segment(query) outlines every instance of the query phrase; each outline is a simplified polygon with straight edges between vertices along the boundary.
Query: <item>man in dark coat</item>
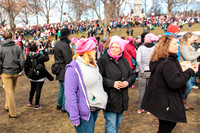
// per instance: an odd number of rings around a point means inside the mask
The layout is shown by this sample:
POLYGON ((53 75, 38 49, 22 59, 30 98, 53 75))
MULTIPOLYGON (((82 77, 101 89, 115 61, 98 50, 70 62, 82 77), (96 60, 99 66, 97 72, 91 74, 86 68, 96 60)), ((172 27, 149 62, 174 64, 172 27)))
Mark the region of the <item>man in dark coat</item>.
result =
POLYGON ((72 60, 72 52, 70 48, 70 42, 71 33, 69 29, 63 29, 62 28, 61 33, 60 41, 57 42, 54 49, 54 53, 55 63, 58 63, 60 68, 61 69, 59 74, 56 75, 56 80, 59 80, 59 85, 60 87, 58 95, 58 99, 57 108, 58 110, 62 109, 62 112, 65 112, 65 105, 64 88, 64 82, 65 68, 66 64, 69 64, 72 60))

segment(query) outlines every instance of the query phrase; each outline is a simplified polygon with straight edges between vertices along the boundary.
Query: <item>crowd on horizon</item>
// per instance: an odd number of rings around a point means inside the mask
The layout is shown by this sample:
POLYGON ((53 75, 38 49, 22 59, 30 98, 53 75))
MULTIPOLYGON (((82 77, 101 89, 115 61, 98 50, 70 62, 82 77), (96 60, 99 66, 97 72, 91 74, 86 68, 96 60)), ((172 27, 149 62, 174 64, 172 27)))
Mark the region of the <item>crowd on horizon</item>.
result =
MULTIPOLYGON (((136 38, 131 37, 126 30, 127 37, 116 36, 100 38, 97 34, 102 34, 103 30, 98 21, 87 22, 51 24, 40 26, 24 28, 18 28, 14 36, 8 31, 3 32, 4 39, 0 38, 0 67, 3 59, 2 76, 1 76, 6 94, 6 99, 5 110, 9 112, 9 118, 17 118, 17 114, 13 88, 15 89, 17 78, 23 67, 25 67, 25 72, 27 75, 30 65, 30 61, 37 57, 37 62, 42 65, 42 70, 46 71, 44 62, 49 60, 49 53, 54 54, 55 63, 53 64, 51 69, 59 83, 59 89, 56 109, 64 113, 67 113, 73 125, 78 133, 85 133, 83 132, 93 133, 99 110, 103 110, 105 120, 105 133, 117 133, 123 117, 123 112, 128 110, 128 104, 129 100, 128 93, 128 88, 133 86, 136 79, 139 83, 138 106, 137 113, 141 114, 145 112, 152 114, 158 118, 159 122, 158 133, 170 133, 176 125, 177 122, 186 122, 185 110, 194 110, 195 107, 188 103, 188 95, 192 88, 198 89, 195 78, 200 76, 200 71, 198 70, 200 58, 200 38, 189 31, 179 39, 178 34, 180 30, 187 23, 189 27, 196 23, 200 23, 199 18, 168 18, 164 16, 159 17, 139 18, 122 18, 111 21, 107 31, 114 29, 126 27, 131 29, 135 26, 145 26, 150 30, 158 26, 163 28, 166 32, 162 35, 158 36, 146 31, 136 38), (71 34, 78 34, 84 31, 89 34, 80 38, 71 38, 71 34), (23 40, 23 36, 32 36, 34 40, 23 40), (185 65, 178 62, 191 61, 185 65), (51 41, 51 36, 55 36, 55 40, 51 41), (26 60, 24 59, 23 50, 26 55, 26 60), (11 77, 12 85, 8 81, 11 77), (10 65, 16 68, 9 69, 10 65), (7 56, 12 53, 14 56, 7 56), (2 53, 1 49, 5 49, 2 53)), ((34 107, 34 109, 42 109, 40 102, 41 91, 46 78, 50 80, 48 73, 42 73, 39 69, 37 74, 32 77, 26 76, 30 79, 31 87, 28 102, 28 107, 34 107), (33 102, 34 93, 36 99, 34 105, 33 102)))

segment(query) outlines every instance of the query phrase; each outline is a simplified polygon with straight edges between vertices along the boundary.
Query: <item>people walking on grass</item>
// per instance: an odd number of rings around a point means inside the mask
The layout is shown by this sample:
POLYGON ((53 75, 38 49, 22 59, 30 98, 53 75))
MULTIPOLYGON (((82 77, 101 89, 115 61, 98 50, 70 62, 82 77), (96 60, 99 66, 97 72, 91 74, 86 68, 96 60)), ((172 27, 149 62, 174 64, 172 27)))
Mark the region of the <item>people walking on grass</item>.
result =
POLYGON ((128 104, 129 100, 128 91, 128 87, 131 87, 135 81, 135 74, 131 68, 127 60, 122 56, 122 52, 124 51, 124 48, 128 41, 122 39, 118 36, 114 36, 110 38, 110 42, 109 46, 108 53, 100 58, 97 63, 99 67, 100 72, 103 77, 103 86, 108 96, 108 100, 106 108, 107 109, 103 111, 105 120, 105 133, 117 133, 121 123, 123 116, 123 112, 127 110, 128 110, 128 104))
POLYGON ((150 58, 152 54, 155 47, 155 46, 154 42, 158 41, 159 38, 155 35, 151 33, 150 33, 146 35, 144 40, 144 44, 139 47, 137 51, 137 59, 136 57, 137 64, 137 72, 139 72, 139 87, 138 104, 138 109, 137 113, 141 114, 145 110, 141 108, 141 105, 144 94, 147 87, 150 75, 151 74, 149 66, 150 58))
POLYGON ((159 126, 158 133, 170 133, 175 128, 177 122, 182 122, 186 123, 186 118, 184 105, 182 97, 182 94, 185 94, 186 88, 186 84, 191 77, 198 69, 193 67, 186 69, 184 72, 177 58, 178 48, 179 44, 177 42, 176 37, 164 35, 159 39, 159 41, 156 45, 152 55, 150 59, 150 69, 151 73, 146 91, 145 92, 141 107, 143 109, 149 112, 158 118, 159 122, 159 126))
POLYGON ((72 52, 70 47, 70 43, 71 33, 69 29, 63 29, 62 28, 61 33, 60 41, 57 42, 54 48, 54 55, 55 63, 57 63, 59 68, 59 72, 56 75, 56 80, 60 81, 59 82, 59 87, 58 97, 57 106, 57 110, 61 110, 62 108, 62 112, 66 112, 65 109, 65 103, 64 88, 64 84, 65 68, 66 64, 69 64, 72 60, 72 52))
POLYGON ((22 50, 18 45, 15 45, 15 41, 12 40, 12 33, 8 31, 6 31, 3 35, 5 41, 1 43, 0 50, 1 59, 0 60, 2 66, 1 67, 1 72, 2 70, 1 76, 4 87, 6 97, 5 106, 5 110, 9 112, 9 117, 12 118, 17 118, 17 114, 15 98, 15 91, 17 80, 19 76, 19 74, 22 70, 24 66, 24 58, 22 50))
POLYGON ((71 63, 66 66, 65 79, 65 95, 66 99, 65 106, 67 112, 72 123, 75 128, 77 133, 94 133, 95 124, 98 114, 99 111, 106 108, 107 100, 107 95, 103 88, 103 79, 100 73, 99 72, 99 68, 96 63, 95 59, 96 49, 96 43, 91 39, 81 39, 77 42, 76 47, 76 53, 73 57, 73 59, 71 63))

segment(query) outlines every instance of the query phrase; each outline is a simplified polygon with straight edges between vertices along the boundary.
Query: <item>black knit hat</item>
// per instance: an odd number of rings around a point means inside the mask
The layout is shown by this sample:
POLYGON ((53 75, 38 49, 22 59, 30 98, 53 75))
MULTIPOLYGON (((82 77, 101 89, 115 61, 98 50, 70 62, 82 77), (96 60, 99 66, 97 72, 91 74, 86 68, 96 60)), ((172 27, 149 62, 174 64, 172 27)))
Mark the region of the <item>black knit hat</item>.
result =
POLYGON ((61 35, 60 39, 62 40, 67 39, 65 38, 71 34, 71 31, 67 28, 61 30, 61 35))

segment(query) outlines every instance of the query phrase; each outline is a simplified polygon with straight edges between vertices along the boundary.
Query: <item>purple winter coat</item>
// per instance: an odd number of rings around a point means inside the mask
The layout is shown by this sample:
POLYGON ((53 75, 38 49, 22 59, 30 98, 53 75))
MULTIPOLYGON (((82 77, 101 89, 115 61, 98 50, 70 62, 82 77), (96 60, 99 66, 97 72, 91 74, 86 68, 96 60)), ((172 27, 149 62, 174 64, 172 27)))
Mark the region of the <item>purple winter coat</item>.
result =
POLYGON ((80 118, 84 120, 88 121, 90 116, 90 109, 85 86, 80 68, 78 64, 75 60, 72 60, 72 62, 66 66, 65 77, 65 83, 64 85, 65 89, 64 91, 66 100, 65 103, 65 108, 69 114, 70 118, 71 121, 73 125, 80 124, 80 118))

